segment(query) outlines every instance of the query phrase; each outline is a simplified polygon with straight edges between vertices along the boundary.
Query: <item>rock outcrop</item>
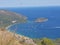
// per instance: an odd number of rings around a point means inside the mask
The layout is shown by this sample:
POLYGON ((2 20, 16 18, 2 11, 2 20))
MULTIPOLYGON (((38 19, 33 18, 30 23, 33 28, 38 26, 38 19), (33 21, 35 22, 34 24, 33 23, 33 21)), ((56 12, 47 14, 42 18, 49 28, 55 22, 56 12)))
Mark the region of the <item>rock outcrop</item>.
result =
POLYGON ((48 18, 38 18, 34 21, 37 22, 44 22, 48 21, 48 18))

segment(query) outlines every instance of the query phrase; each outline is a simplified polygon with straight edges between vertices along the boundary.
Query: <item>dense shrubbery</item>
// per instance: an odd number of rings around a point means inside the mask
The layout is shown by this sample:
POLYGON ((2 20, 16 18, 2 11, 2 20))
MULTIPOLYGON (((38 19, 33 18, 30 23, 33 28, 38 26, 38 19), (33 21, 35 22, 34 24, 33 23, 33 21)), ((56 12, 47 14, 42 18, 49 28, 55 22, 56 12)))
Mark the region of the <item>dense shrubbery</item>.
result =
POLYGON ((47 38, 43 38, 41 42, 41 45, 55 45, 52 40, 51 40, 47 38))
POLYGON ((44 39, 34 39, 34 42, 38 43, 36 44, 39 45, 55 45, 55 44, 52 40, 47 38, 42 38, 44 39))

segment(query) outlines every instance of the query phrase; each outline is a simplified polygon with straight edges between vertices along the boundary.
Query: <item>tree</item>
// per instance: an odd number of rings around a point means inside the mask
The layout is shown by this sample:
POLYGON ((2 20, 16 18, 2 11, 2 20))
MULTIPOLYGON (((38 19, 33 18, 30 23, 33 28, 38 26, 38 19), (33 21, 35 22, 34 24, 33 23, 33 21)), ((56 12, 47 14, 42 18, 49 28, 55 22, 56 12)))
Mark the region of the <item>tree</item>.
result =
POLYGON ((41 42, 41 45, 55 45, 52 40, 51 40, 47 38, 43 38, 41 42))

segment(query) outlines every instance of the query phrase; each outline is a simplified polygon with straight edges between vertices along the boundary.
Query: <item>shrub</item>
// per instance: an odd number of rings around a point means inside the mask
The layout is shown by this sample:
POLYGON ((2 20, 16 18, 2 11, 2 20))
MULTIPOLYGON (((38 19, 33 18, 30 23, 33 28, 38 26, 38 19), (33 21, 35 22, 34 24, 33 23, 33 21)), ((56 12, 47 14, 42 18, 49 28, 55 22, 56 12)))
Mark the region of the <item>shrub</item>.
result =
POLYGON ((55 45, 53 41, 47 38, 43 38, 41 42, 41 45, 55 45))

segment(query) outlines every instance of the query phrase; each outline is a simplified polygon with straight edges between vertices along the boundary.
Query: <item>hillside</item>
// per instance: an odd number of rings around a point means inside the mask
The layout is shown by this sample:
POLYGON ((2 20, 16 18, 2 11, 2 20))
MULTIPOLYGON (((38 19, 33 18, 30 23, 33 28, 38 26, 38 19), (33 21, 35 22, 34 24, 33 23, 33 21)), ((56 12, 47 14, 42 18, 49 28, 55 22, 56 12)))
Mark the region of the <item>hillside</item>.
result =
POLYGON ((27 21, 27 17, 17 13, 5 10, 0 10, 0 27, 4 26, 4 27, 14 23, 18 23, 25 22, 27 21))
POLYGON ((33 40, 27 37, 20 35, 17 34, 13 32, 8 31, 2 28, 0 28, 0 45, 36 45, 33 40))
POLYGON ((0 28, 0 45, 60 45, 60 39, 53 40, 48 38, 35 39, 31 39, 31 38, 20 35, 15 33, 16 32, 11 32, 3 28, 0 28))
POLYGON ((34 39, 34 42, 38 45, 60 45, 60 39, 53 39, 45 38, 42 38, 38 39, 34 39))

